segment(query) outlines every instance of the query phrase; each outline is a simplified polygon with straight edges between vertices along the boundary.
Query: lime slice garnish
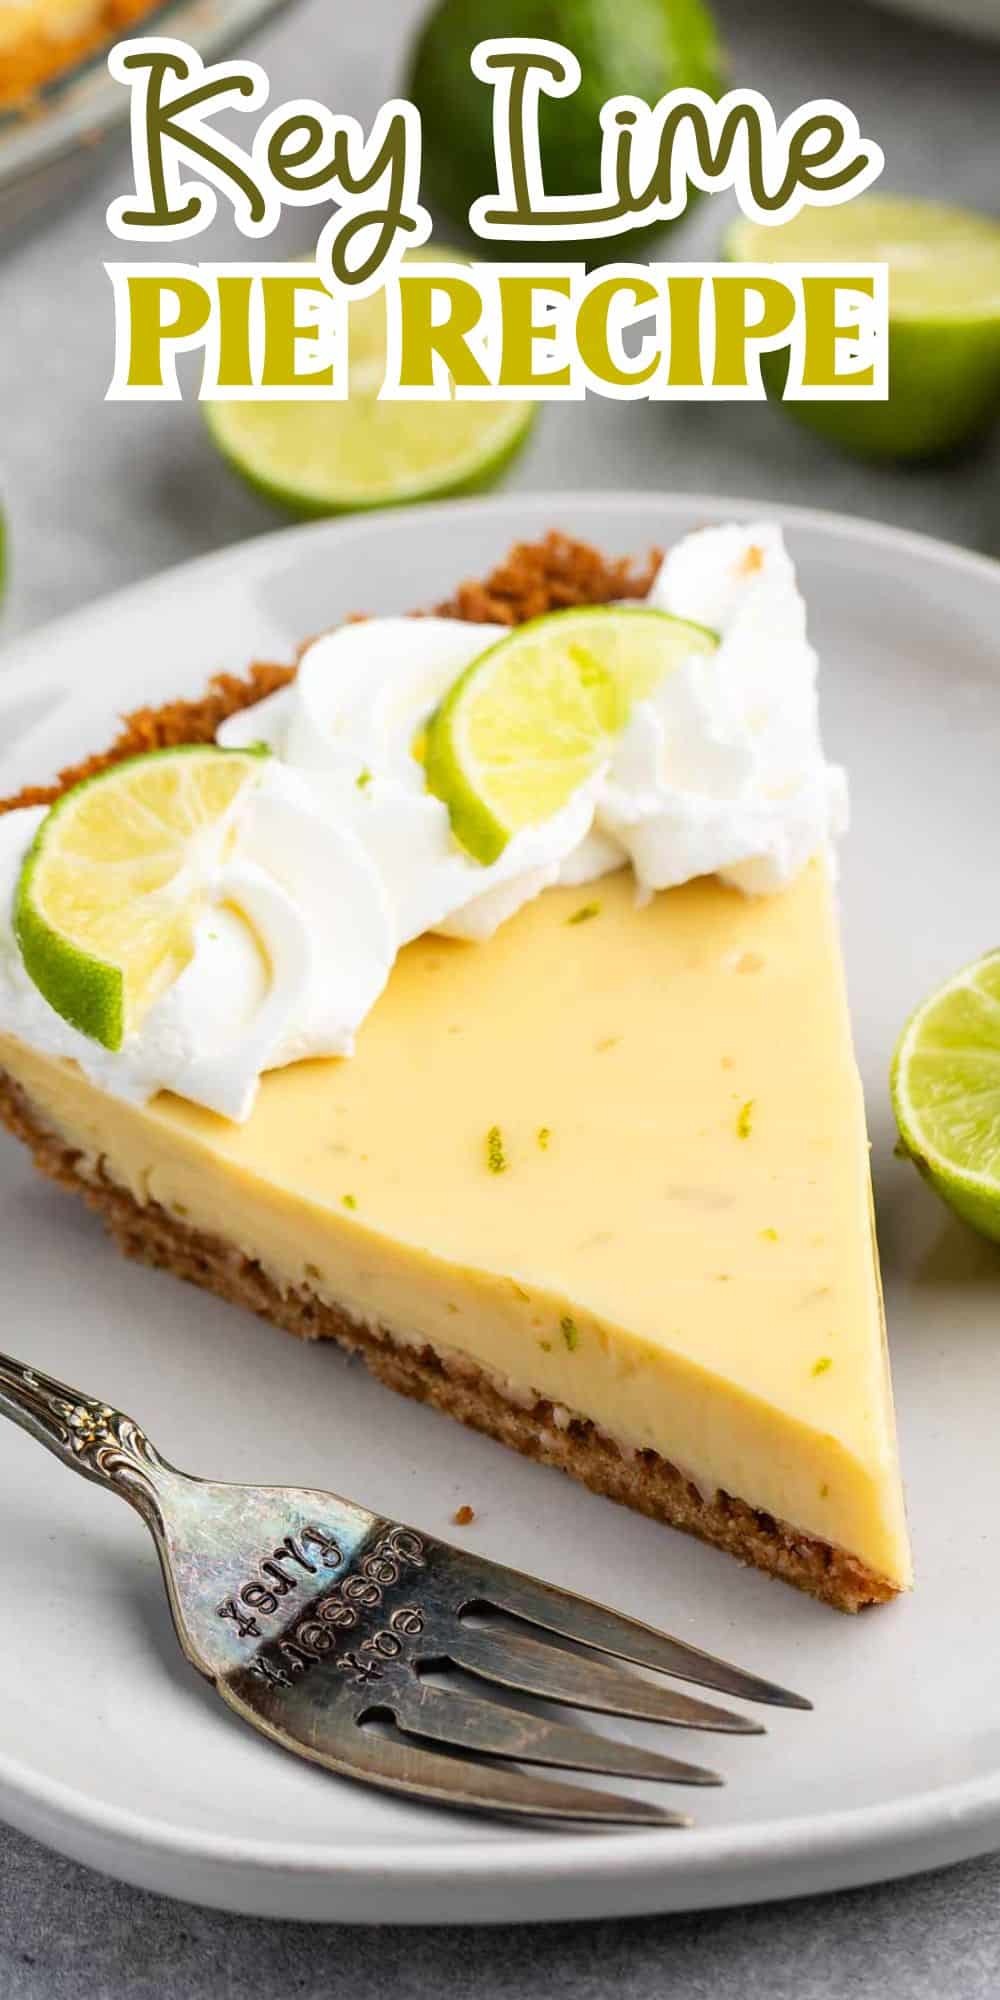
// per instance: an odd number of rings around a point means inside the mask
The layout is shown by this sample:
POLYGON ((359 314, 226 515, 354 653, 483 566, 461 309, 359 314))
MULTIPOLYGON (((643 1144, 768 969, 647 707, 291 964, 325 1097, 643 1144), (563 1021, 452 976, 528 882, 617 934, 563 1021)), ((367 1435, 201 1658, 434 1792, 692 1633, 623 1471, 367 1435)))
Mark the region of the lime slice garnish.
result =
MULTIPOLYGON (((415 502, 478 490, 492 484, 526 439, 538 409, 532 401, 378 401, 386 360, 386 315, 382 291, 351 305, 349 317, 350 393, 347 401, 203 402, 202 407, 212 438, 236 470, 269 499, 299 515, 320 515, 415 502)), ((460 253, 430 245, 410 257, 462 261, 460 253)))
POLYGON ((668 672, 693 654, 712 651, 718 640, 707 630, 653 609, 600 607, 554 613, 525 624, 474 661, 449 692, 428 725, 425 756, 428 788, 448 805, 453 833, 478 861, 495 862, 514 832, 547 819, 567 803, 574 791, 592 775, 624 725, 634 702, 648 696, 668 672))
POLYGON ((15 895, 14 925, 26 972, 53 1009, 80 1031, 113 1051, 190 960, 209 873, 224 855, 238 805, 260 776, 265 753, 192 745, 130 758, 74 786, 48 812, 24 861, 15 895))
POLYGON ((891 1081, 893 1105, 903 1144, 919 1169, 954 1210, 981 1233, 1000 1240, 1000 951, 993 951, 965 969, 922 1004, 907 1023, 895 1052, 891 1081))
MULTIPOLYGON (((932 457, 957 446, 1000 416, 1000 221, 942 205, 882 195, 868 195, 834 208, 805 208, 789 222, 771 228, 740 220, 725 237, 724 254, 733 261, 817 262, 848 266, 853 262, 885 262, 889 268, 889 399, 883 403, 788 402, 786 410, 836 442, 865 455, 904 458, 932 457)), ((765 380, 780 393, 787 363, 784 353, 763 358, 765 380)))

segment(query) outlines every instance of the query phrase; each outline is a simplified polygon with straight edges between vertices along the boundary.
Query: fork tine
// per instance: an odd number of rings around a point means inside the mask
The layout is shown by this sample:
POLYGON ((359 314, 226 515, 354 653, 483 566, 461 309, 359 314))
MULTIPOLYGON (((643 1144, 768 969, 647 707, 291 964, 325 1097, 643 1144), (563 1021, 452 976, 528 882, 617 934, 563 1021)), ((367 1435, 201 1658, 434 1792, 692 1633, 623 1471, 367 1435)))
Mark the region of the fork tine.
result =
POLYGON ((763 1726, 755 1720, 696 1700, 673 1689, 644 1681, 626 1671, 509 1631, 498 1634, 461 1624, 442 1644, 441 1652, 454 1664, 500 1685, 573 1706, 626 1717, 730 1733, 763 1734, 763 1726))
POLYGON ((724 1781, 709 1769, 665 1756, 658 1752, 614 1740, 522 1711, 482 1700, 457 1688, 440 1689, 425 1682, 414 1684, 392 1702, 398 1728, 458 1748, 525 1762, 617 1776, 696 1785, 719 1785, 724 1781))
POLYGON ((811 1710, 812 1704, 807 1698, 761 1678, 620 1613, 500 1565, 491 1565, 482 1577, 484 1601, 536 1625, 619 1658, 734 1697, 787 1708, 811 1710))
POLYGON ((218 1692, 237 1713, 285 1747, 334 1772, 440 1805, 516 1816, 526 1820, 557 1820, 565 1823, 689 1827, 688 1817, 646 1800, 636 1800, 566 1784, 500 1765, 488 1765, 434 1752, 410 1742, 399 1741, 362 1726, 353 1714, 313 1713, 311 1726, 295 1733, 266 1717, 253 1695, 245 1701, 232 1683, 218 1682, 218 1692))

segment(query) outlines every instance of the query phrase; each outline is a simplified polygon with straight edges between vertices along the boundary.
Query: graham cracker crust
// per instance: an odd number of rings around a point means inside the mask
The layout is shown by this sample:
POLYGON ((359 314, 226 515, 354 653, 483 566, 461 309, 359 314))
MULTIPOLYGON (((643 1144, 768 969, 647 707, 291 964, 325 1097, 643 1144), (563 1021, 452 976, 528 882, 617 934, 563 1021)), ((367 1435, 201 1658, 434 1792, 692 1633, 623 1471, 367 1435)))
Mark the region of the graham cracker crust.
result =
MULTIPOLYGON (((588 545, 553 530, 538 542, 516 544, 504 561, 485 580, 464 582, 451 598, 433 608, 436 616, 513 626, 553 610, 646 597, 663 555, 655 546, 636 564, 629 558, 607 558, 588 545)), ((203 695, 193 700, 178 699, 155 708, 143 707, 124 715, 119 733, 109 747, 61 770, 53 783, 28 786, 0 803, 0 813, 22 807, 52 803, 75 783, 128 757, 183 744, 212 742, 221 723, 234 713, 261 701, 293 680, 297 663, 252 662, 244 676, 221 673, 212 677, 203 695)), ((300 656, 310 641, 304 640, 298 651, 300 656)))
POLYGON ((387 1328, 373 1331, 305 1288, 284 1290, 258 1265, 222 1239, 196 1230, 155 1203, 144 1205, 103 1173, 80 1174, 80 1154, 38 1123, 25 1096, 9 1076, 0 1069, 0 1121, 30 1148, 37 1169, 95 1209, 125 1256, 183 1278, 307 1341, 328 1339, 361 1358, 372 1373, 392 1389, 432 1406, 525 1455, 569 1474, 591 1490, 689 1534, 841 1611, 853 1613, 897 1595, 895 1587, 852 1556, 721 1491, 707 1499, 678 1468, 651 1450, 626 1454, 587 1418, 559 1413, 544 1399, 529 1407, 507 1400, 490 1377, 465 1362, 459 1374, 430 1346, 419 1348, 395 1340, 387 1328))
MULTIPOLYGON (((196 1231, 154 1203, 142 1205, 105 1174, 81 1171, 81 1155, 40 1124, 14 1081, 0 1069, 0 1121, 29 1146, 39 1170, 95 1208, 125 1255, 188 1280, 304 1339, 331 1339, 361 1359, 389 1387, 433 1406, 529 1457, 560 1469, 597 1492, 664 1524, 676 1527, 842 1611, 853 1613, 898 1595, 896 1586, 850 1555, 721 1491, 707 1499, 678 1468, 652 1451, 627 1454, 583 1416, 568 1416, 541 1399, 531 1409, 507 1400, 490 1377, 478 1370, 451 1372, 436 1350, 398 1342, 387 1329, 372 1331, 305 1289, 284 1291, 261 1267, 222 1239, 196 1231)), ((512 625, 561 607, 645 597, 661 556, 657 549, 635 565, 628 559, 607 559, 588 545, 554 532, 535 543, 520 543, 486 580, 462 584, 452 599, 437 607, 438 615, 512 625)), ((295 667, 267 662, 251 665, 246 676, 216 675, 201 698, 138 710, 126 716, 111 747, 61 772, 53 784, 26 788, 0 804, 0 811, 52 802, 84 776, 145 751, 190 742, 211 742, 222 720, 288 683, 295 667)))

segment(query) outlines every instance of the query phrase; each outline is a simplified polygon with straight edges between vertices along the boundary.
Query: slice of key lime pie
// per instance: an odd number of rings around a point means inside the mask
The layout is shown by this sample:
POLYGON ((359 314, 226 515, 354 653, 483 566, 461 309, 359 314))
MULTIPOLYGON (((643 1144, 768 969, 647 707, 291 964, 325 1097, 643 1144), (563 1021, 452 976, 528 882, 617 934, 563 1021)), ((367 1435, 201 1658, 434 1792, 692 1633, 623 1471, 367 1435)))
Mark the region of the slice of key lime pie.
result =
POLYGON ((521 550, 435 616, 359 620, 313 642, 297 666, 214 683, 204 700, 137 714, 110 753, 9 804, 0 823, 0 1056, 3 1114, 46 1172, 85 1195, 129 1254, 173 1270, 301 1335, 355 1348, 384 1381, 848 1611, 891 1597, 911 1581, 873 1230, 864 1108, 851 1045, 832 888, 833 840, 845 822, 845 780, 823 757, 803 604, 777 528, 705 529, 640 573, 557 536, 521 550))

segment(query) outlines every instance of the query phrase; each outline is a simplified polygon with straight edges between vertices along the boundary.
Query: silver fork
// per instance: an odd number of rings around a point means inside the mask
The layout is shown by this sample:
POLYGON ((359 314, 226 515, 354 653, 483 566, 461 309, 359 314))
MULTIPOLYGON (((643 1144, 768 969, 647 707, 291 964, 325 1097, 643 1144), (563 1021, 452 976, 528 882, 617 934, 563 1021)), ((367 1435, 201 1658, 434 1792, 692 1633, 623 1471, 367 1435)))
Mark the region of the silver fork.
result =
POLYGON ((282 1746, 342 1775, 440 1804, 561 1822, 687 1826, 690 1819, 658 1804, 540 1778, 522 1764, 692 1785, 722 1783, 713 1771, 490 1698, 495 1688, 607 1715, 736 1734, 762 1733, 761 1723, 627 1670, 622 1661, 742 1699, 805 1710, 809 1701, 615 1612, 469 1553, 322 1491, 221 1484, 186 1475, 164 1461, 133 1418, 0 1353, 0 1411, 53 1452, 65 1465, 125 1498, 148 1525, 157 1547, 177 1636, 185 1656, 236 1713, 282 1746), (460 1677, 443 1687, 426 1676, 439 1669, 460 1677))

